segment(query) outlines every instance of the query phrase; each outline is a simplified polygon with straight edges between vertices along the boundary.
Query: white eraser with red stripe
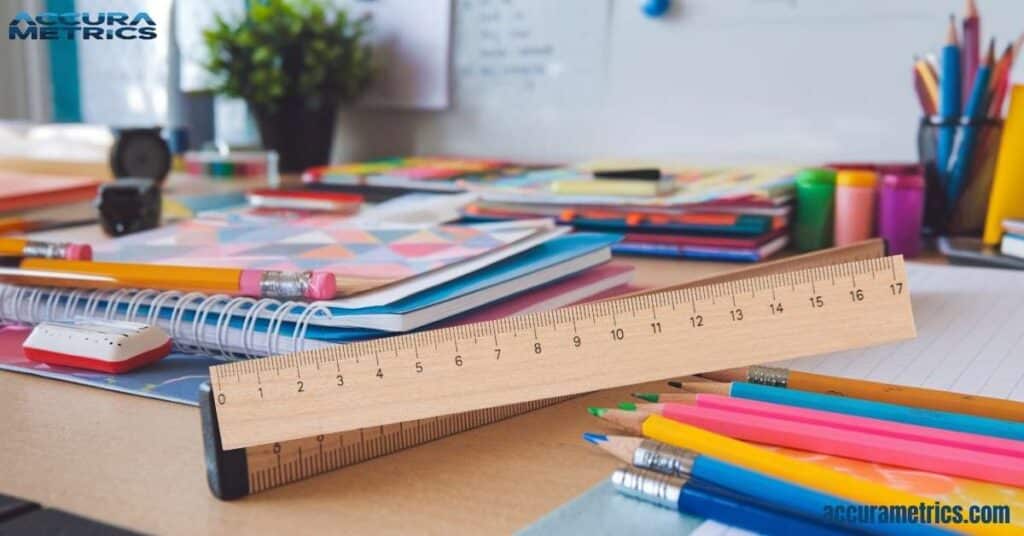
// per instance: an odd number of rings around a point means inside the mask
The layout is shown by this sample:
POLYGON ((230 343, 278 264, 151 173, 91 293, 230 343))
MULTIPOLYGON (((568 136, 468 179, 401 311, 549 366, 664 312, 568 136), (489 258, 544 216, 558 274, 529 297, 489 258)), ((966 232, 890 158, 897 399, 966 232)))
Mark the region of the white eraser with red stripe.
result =
POLYGON ((23 344, 24 355, 30 360, 51 365, 79 368, 117 374, 135 369, 163 358, 169 354, 172 344, 169 336, 160 328, 141 323, 114 321, 75 321, 64 323, 43 323, 36 326, 23 344))

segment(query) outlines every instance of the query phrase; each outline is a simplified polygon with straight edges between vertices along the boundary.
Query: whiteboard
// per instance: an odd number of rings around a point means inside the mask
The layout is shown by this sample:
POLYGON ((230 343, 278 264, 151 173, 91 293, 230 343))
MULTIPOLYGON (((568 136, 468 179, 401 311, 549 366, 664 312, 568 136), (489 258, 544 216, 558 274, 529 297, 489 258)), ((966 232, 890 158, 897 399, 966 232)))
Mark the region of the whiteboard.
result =
POLYGON ((77 44, 81 114, 84 122, 101 124, 117 127, 136 127, 159 126, 167 124, 169 99, 168 88, 169 48, 171 38, 171 0, 76 0, 76 10, 88 12, 103 12, 118 11, 131 14, 146 10, 156 24, 157 38, 150 40, 96 40, 78 39, 77 44))
MULTIPOLYGON (((619 156, 655 157, 699 163, 852 160, 911 160, 916 158, 915 135, 920 113, 909 77, 914 55, 935 50, 942 44, 948 13, 962 11, 963 0, 674 0, 669 14, 656 20, 642 15, 640 0, 467 0, 455 2, 453 109, 440 113, 382 115, 350 110, 340 118, 334 158, 343 159, 405 153, 430 153, 499 156, 538 161, 578 160, 619 156), (502 10, 520 10, 531 31, 586 45, 560 49, 557 60, 566 75, 542 79, 534 88, 475 80, 462 67, 479 47, 472 37, 497 25, 471 15, 473 9, 486 2, 499 4, 502 10)), ((1019 0, 979 0, 984 35, 997 35, 1003 45, 1023 31, 1024 3, 1019 0)), ((505 20, 496 26, 510 32, 518 22, 505 20)))

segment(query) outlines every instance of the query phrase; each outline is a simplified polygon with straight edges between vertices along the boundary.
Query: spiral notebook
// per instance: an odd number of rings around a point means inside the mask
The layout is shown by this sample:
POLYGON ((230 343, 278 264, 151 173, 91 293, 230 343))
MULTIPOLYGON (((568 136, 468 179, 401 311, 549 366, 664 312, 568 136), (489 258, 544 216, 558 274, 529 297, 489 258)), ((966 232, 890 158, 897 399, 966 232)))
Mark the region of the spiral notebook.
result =
POLYGON ((384 307, 334 310, 317 302, 309 304, 202 294, 147 290, 91 291, 0 285, 0 320, 31 323, 80 317, 137 321, 158 325, 167 330, 181 350, 199 353, 214 353, 240 357, 252 357, 313 348, 319 345, 357 340, 393 332, 409 331, 545 285, 607 262, 610 258, 610 245, 618 239, 615 235, 573 234, 555 238, 491 266, 407 297, 384 307), (332 320, 327 324, 314 322, 324 318, 332 320))
MULTIPOLYGON (((152 365, 127 373, 117 375, 54 366, 28 361, 22 354, 21 345, 31 329, 25 326, 0 327, 0 369, 30 374, 130 394, 196 406, 196 395, 199 385, 208 379, 208 368, 223 361, 205 354, 186 354, 179 351, 152 365)), ((454 325, 555 308, 583 301, 614 296, 633 290, 628 285, 633 273, 632 266, 610 263, 589 269, 574 277, 568 277, 531 292, 518 295, 445 322, 446 325, 454 325)), ((329 343, 313 340, 312 345, 323 345, 329 343)))

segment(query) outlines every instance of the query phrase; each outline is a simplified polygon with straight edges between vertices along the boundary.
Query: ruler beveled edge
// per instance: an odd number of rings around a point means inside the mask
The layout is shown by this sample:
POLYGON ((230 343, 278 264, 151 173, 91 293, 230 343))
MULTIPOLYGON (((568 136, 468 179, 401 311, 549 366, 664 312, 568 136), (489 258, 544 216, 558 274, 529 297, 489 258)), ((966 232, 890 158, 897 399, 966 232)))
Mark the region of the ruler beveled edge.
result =
POLYGON ((223 449, 220 437, 218 423, 211 385, 208 381, 200 385, 198 396, 199 400, 205 464, 208 483, 212 493, 221 500, 233 500, 249 495, 248 470, 246 452, 245 448, 228 450, 223 449))

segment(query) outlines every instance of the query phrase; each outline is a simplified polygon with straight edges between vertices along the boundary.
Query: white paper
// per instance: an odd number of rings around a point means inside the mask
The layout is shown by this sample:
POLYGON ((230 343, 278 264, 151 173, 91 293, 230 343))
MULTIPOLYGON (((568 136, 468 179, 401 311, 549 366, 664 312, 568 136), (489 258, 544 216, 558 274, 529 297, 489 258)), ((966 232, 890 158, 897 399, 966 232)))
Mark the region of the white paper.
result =
POLYGON ((1004 270, 908 264, 908 285, 911 295, 918 335, 915 339, 862 350, 855 350, 784 362, 785 366, 809 372, 911 386, 953 391, 968 394, 1024 401, 1024 272, 1004 270))

